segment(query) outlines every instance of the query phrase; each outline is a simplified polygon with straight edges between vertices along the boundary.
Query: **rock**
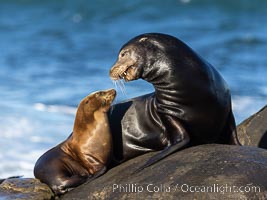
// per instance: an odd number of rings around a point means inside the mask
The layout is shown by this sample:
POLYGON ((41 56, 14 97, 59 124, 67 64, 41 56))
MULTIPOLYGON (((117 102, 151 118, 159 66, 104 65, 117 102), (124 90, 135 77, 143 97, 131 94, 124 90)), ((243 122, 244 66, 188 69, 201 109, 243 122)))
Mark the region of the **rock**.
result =
POLYGON ((183 150, 175 153, 153 165, 135 174, 134 171, 150 158, 155 152, 143 155, 128 161, 110 170, 102 176, 88 183, 78 187, 61 197, 61 199, 78 199, 160 199, 267 199, 267 151, 256 147, 244 147, 229 145, 208 144, 189 148, 183 150))
MULTIPOLYGON (((261 148, 267 149, 267 105, 264 108, 244 121, 237 127, 238 137, 243 146, 225 145, 212 144, 193 147, 177 152, 140 172, 134 174, 134 171, 144 164, 155 152, 149 153, 130 160, 110 170, 102 176, 86 184, 80 186, 60 197, 60 199, 140 199, 267 199, 267 151, 261 148)), ((0 200, 19 199, 36 200, 55 199, 54 195, 49 187, 36 179, 28 178, 16 178, 12 177, 9 179, 0 179, 0 200)))
POLYGON ((267 106, 265 106, 265 107, 244 121, 237 127, 237 131, 238 137, 242 145, 250 146, 254 146, 262 148, 267 149, 267 106))
POLYGON ((6 179, 0 186, 0 199, 11 200, 15 200, 13 199, 20 200, 49 200, 51 199, 55 196, 47 185, 40 182, 39 180, 31 178, 9 178, 11 179, 6 179))

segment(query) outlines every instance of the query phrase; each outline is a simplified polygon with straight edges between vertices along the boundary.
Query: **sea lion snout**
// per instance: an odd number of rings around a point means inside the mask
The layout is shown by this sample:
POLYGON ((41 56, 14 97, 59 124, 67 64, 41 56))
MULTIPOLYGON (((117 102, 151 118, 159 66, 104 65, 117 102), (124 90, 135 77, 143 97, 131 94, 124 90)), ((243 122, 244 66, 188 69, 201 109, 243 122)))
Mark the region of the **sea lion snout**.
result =
POLYGON ((118 59, 118 60, 113 66, 110 71, 110 77, 112 80, 116 80, 123 79, 127 81, 133 80, 129 77, 133 77, 133 74, 131 73, 129 73, 129 69, 132 69, 135 65, 134 66, 135 62, 133 60, 129 59, 124 59, 122 60, 118 59))
POLYGON ((101 102, 102 106, 106 107, 110 107, 111 103, 112 103, 116 96, 116 90, 114 89, 110 89, 103 91, 99 91, 99 92, 95 94, 99 97, 98 98, 101 102))
POLYGON ((126 81, 131 81, 140 78, 140 70, 138 66, 138 60, 139 56, 137 54, 134 50, 135 48, 132 46, 122 49, 119 54, 118 58, 116 62, 112 67, 109 74, 111 79, 116 81, 117 80, 123 79, 126 81))
POLYGON ((104 97, 103 97, 106 101, 107 103, 111 104, 115 98, 116 96, 116 90, 114 89, 110 89, 105 91, 104 92, 104 97))
POLYGON ((113 89, 109 89, 105 91, 103 92, 106 92, 108 94, 110 94, 115 97, 116 95, 116 90, 112 88, 113 89))

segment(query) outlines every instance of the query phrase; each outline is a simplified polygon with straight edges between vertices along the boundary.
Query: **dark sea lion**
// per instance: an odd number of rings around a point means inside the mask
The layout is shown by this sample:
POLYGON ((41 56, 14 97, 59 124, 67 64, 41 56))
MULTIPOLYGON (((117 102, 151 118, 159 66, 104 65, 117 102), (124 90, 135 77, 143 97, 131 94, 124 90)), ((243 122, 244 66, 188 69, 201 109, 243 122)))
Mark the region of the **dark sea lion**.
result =
POLYGON ((109 125, 107 113, 113 100, 114 100, 116 93, 112 88, 111 90, 101 91, 96 92, 89 95, 82 100, 79 105, 77 111, 74 124, 73 133, 65 141, 48 151, 39 158, 34 167, 34 174, 36 178, 50 186, 54 192, 58 195, 62 194, 75 187, 104 173, 107 165, 111 156, 112 146, 112 138, 109 125))
MULTIPOLYGON (((164 150, 150 159, 142 168, 150 165, 170 154, 184 147, 189 146, 210 143, 233 144, 239 144, 236 134, 236 127, 231 105, 231 96, 227 84, 217 70, 197 54, 189 47, 178 39, 170 35, 154 33, 140 35, 132 39, 123 46, 119 53, 118 59, 110 71, 110 79, 115 80, 123 79, 127 82, 141 78, 152 84, 155 88, 155 92, 113 105, 109 117, 113 137, 114 153, 114 158, 119 163, 144 153, 151 151, 164 150)), ((113 161, 113 165, 118 164, 113 161)))

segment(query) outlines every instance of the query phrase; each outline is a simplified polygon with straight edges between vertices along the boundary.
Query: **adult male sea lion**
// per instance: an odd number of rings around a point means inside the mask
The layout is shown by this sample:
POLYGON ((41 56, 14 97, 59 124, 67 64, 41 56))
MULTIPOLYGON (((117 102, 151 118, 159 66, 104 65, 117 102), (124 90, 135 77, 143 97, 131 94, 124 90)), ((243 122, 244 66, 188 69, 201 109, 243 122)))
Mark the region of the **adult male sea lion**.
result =
POLYGON ((113 100, 114 100, 116 93, 114 89, 104 91, 100 91, 90 94, 81 101, 78 107, 74 124, 73 133, 65 141, 48 151, 39 158, 34 167, 34 174, 36 178, 45 183, 48 184, 57 195, 65 193, 72 188, 77 186, 104 173, 106 169, 106 166, 111 156, 112 144, 112 137, 110 131, 107 113, 113 100))
POLYGON ((149 33, 140 35, 132 39, 121 48, 118 58, 116 62, 110 71, 110 79, 115 80, 123 79, 127 82, 141 78, 152 84, 155 88, 155 92, 142 96, 114 105, 109 116, 113 138, 114 150, 114 156, 117 161, 121 162, 150 151, 164 150, 150 159, 142 168, 151 165, 166 156, 188 145, 195 145, 208 143, 239 144, 236 134, 235 123, 231 107, 231 99, 230 92, 226 83, 216 69, 194 52, 194 51, 181 41, 174 37, 169 35, 156 33, 149 33))

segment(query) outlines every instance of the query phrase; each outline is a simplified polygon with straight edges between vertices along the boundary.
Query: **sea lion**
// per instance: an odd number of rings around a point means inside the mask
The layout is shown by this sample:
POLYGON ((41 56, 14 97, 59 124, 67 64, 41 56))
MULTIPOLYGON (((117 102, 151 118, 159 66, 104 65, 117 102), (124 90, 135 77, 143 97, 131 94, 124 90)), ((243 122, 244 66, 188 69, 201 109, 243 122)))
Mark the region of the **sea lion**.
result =
POLYGON ((169 35, 157 33, 149 33, 137 36, 122 46, 115 64, 110 70, 110 79, 115 80, 123 79, 126 81, 132 81, 138 79, 143 79, 152 84, 155 88, 155 92, 125 101, 121 103, 113 105, 109 114, 109 119, 111 126, 111 131, 113 136, 114 156, 113 166, 114 165, 150 151, 164 150, 150 159, 141 169, 145 168, 172 153, 184 147, 189 146, 210 143, 233 144, 240 144, 237 138, 235 122, 231 106, 231 97, 229 89, 226 83, 222 77, 214 67, 198 55, 189 47, 185 43, 174 37, 169 35))
POLYGON ((102 174, 106 171, 106 167, 110 158, 112 149, 112 137, 110 131, 107 113, 115 97, 116 93, 114 89, 104 91, 100 91, 90 94, 81 101, 78 107, 76 115, 72 134, 62 143, 51 149, 41 156, 37 161, 34 168, 34 174, 36 178, 50 186, 57 196, 58 195, 62 194, 77 186, 102 174))

